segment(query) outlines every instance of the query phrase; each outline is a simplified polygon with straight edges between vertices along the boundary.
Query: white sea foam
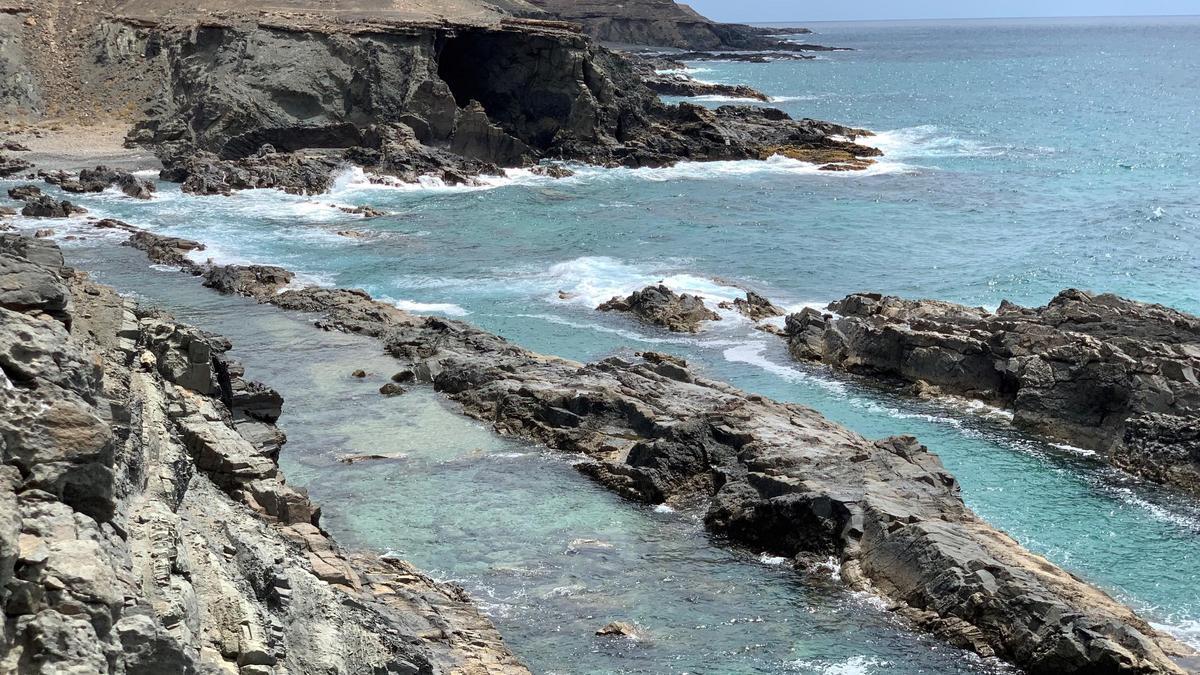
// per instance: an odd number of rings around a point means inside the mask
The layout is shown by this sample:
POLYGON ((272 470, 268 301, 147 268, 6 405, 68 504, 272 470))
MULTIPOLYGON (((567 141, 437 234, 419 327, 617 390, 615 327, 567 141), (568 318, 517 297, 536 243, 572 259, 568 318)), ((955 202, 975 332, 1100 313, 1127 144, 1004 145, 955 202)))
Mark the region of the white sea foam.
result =
POLYGON ((579 329, 617 335, 630 340, 651 344, 670 344, 687 345, 701 347, 718 347, 741 344, 736 340, 691 338, 683 337, 657 337, 646 335, 627 329, 614 328, 598 324, 578 322, 559 316, 548 314, 518 314, 517 317, 535 319, 579 329))
POLYGON ((778 566, 786 564, 791 559, 781 556, 773 556, 766 553, 761 553, 758 558, 759 562, 765 565, 778 566))
POLYGON ((775 103, 780 103, 800 101, 811 101, 818 100, 819 96, 807 95, 793 95, 791 96, 774 96, 770 97, 770 102, 775 103))
POLYGON ((740 160, 705 162, 681 162, 670 167, 629 169, 625 168, 602 169, 593 167, 581 167, 577 172, 577 180, 627 180, 631 178, 649 181, 662 182, 681 180, 721 180, 733 177, 772 174, 792 176, 818 176, 834 180, 902 173, 912 173, 918 171, 919 167, 888 159, 881 160, 860 171, 833 172, 820 170, 819 165, 776 155, 764 160, 740 160))
POLYGON ((1200 620, 1194 619, 1188 619, 1172 623, 1152 623, 1151 625, 1158 630, 1166 632, 1182 642, 1196 649, 1200 649, 1200 620))
POLYGON ((666 504, 657 504, 653 510, 658 513, 670 514, 675 512, 677 510, 666 504))
POLYGON ((811 660, 800 659, 792 662, 791 667, 802 672, 811 672, 823 675, 864 675, 888 669, 892 666, 889 662, 866 656, 854 656, 841 661, 811 660))
POLYGON ((1093 457, 1097 455, 1095 451, 1086 449, 1063 443, 1051 443, 1050 445, 1053 447, 1076 454, 1087 457, 1093 457))
POLYGON ((840 382, 808 373, 793 367, 776 363, 765 356, 767 345, 763 340, 743 343, 725 350, 723 354, 726 361, 750 364, 779 377, 786 381, 796 383, 802 382, 816 384, 836 395, 845 397, 846 393, 846 385, 840 382))
POLYGON ((1011 146, 988 145, 979 141, 946 134, 936 125, 922 125, 918 126, 878 132, 872 137, 862 139, 862 142, 880 149, 889 157, 901 159, 951 157, 989 157, 1002 155, 1011 150, 1011 146))
POLYGON ((390 301, 399 309, 419 313, 440 313, 452 316, 466 316, 470 313, 460 306, 452 303, 425 303, 403 300, 390 301))

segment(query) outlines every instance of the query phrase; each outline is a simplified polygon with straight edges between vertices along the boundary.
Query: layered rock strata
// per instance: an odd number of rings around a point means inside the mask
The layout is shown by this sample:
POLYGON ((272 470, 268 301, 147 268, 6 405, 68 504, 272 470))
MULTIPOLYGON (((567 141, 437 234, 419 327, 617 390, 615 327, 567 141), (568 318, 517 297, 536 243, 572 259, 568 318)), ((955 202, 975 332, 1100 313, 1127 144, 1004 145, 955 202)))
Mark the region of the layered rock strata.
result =
POLYGON ((526 673, 458 587, 433 581, 402 561, 342 551, 319 527, 319 510, 302 492, 287 485, 275 463, 285 436, 274 426, 283 402, 270 388, 243 380, 240 366, 224 356, 228 342, 139 307, 67 268, 52 242, 0 234, 0 526, 0 605, 5 613, 0 643, 0 671, 8 673, 238 673, 249 675, 296 673, 526 673))
POLYGON ((1097 450, 1115 464, 1143 476, 1200 493, 1200 318, 1158 305, 1142 303, 1107 294, 1098 295, 1066 289, 1041 308, 1025 308, 1005 301, 995 312, 934 300, 909 300, 875 294, 854 294, 830 305, 828 314, 809 309, 787 317, 786 332, 791 353, 798 359, 823 362, 848 371, 904 380, 1011 409, 1017 426, 1081 447, 1097 450))
POLYGON ((580 469, 622 495, 652 503, 697 499, 709 505, 705 520, 712 531, 761 550, 792 557, 800 567, 834 556, 851 587, 871 590, 889 599, 899 613, 954 644, 1006 659, 1033 673, 1180 673, 1200 667, 1193 653, 1102 592, 1030 552, 980 519, 962 503, 957 483, 933 453, 908 436, 869 441, 800 405, 778 403, 699 376, 681 359, 654 353, 584 364, 529 352, 496 336, 458 321, 414 315, 373 300, 363 291, 313 288, 281 291, 271 286, 242 292, 279 306, 318 314, 317 326, 374 335, 421 380, 459 402, 467 414, 488 422, 500 433, 517 435, 588 457, 580 469))

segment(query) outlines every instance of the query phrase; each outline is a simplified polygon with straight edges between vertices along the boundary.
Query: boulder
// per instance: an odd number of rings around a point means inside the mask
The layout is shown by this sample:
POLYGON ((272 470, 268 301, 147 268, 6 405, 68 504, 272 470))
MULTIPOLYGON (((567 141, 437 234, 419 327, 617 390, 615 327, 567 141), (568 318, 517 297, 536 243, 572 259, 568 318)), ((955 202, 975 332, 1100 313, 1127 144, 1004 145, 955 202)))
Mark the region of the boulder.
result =
POLYGON ((29 197, 21 211, 22 215, 29 217, 48 218, 66 218, 88 212, 85 208, 77 206, 66 200, 58 200, 48 195, 40 194, 29 197))
POLYGON ((686 294, 677 294, 663 284, 649 286, 624 298, 616 297, 596 308, 600 311, 617 311, 630 313, 643 321, 664 327, 673 332, 698 332, 704 321, 720 321, 720 316, 705 305, 702 299, 697 296, 686 294))

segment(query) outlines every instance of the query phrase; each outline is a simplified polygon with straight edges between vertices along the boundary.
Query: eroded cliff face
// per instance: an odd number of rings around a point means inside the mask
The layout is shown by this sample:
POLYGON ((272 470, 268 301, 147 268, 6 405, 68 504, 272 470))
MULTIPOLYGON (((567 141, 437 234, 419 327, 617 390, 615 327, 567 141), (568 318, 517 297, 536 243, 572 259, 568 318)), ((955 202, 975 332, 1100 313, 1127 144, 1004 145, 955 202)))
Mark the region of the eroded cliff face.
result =
POLYGON ((0 234, 0 448, 0 603, 5 615, 0 641, 0 672, 11 673, 358 673, 526 673, 459 588, 434 582, 403 561, 345 553, 319 529, 319 509, 301 492, 287 485, 275 463, 285 436, 274 426, 283 402, 271 389, 242 379, 240 366, 224 357, 228 342, 139 307, 63 266, 61 254, 47 241, 0 234))

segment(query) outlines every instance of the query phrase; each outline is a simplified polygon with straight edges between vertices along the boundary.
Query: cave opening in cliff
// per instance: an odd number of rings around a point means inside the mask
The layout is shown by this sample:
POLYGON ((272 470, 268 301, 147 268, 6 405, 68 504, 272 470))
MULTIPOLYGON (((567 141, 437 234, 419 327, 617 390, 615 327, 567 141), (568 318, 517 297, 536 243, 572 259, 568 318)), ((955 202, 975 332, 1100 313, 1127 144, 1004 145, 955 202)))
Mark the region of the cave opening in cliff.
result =
POLYGON ((562 121, 570 118, 573 103, 581 86, 574 76, 569 59, 562 58, 563 46, 553 41, 534 38, 528 35, 499 32, 473 31, 447 36, 438 56, 438 74, 450 89, 458 106, 462 108, 477 100, 483 107, 492 121, 514 136, 534 147, 548 147, 561 127, 562 121))

